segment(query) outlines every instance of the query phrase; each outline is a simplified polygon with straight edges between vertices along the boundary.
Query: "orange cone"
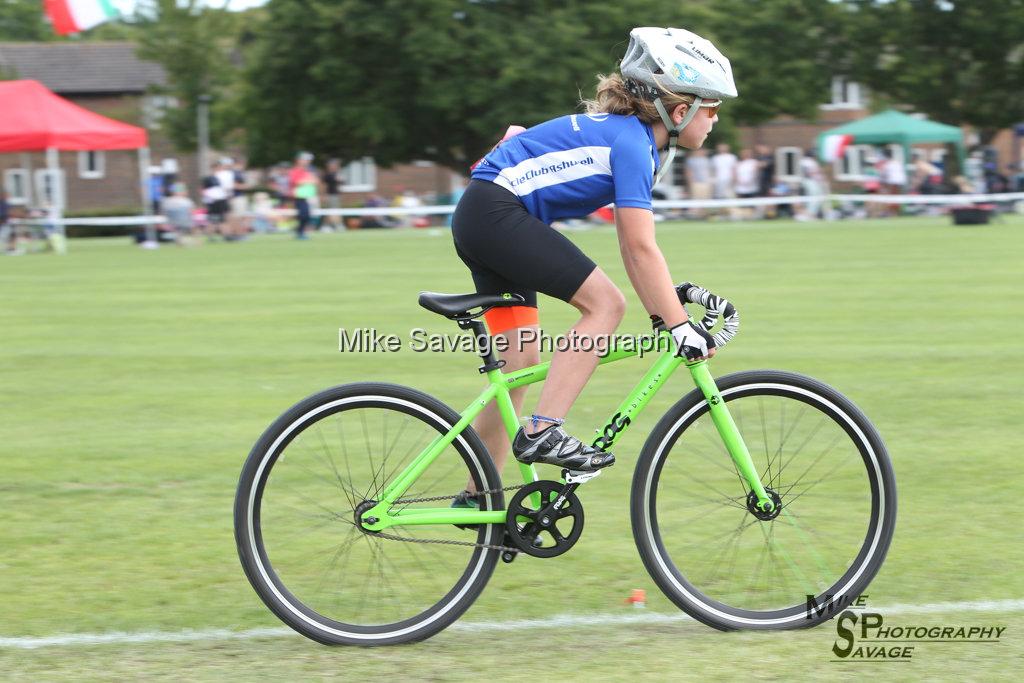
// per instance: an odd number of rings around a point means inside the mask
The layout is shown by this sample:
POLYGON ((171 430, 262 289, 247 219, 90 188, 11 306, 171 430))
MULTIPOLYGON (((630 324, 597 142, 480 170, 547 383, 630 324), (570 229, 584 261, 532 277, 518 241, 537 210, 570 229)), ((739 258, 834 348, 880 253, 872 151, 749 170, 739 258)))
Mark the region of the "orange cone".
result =
POLYGON ((634 608, 643 609, 646 605, 646 591, 643 589, 633 589, 630 596, 623 601, 627 604, 632 604, 634 608))

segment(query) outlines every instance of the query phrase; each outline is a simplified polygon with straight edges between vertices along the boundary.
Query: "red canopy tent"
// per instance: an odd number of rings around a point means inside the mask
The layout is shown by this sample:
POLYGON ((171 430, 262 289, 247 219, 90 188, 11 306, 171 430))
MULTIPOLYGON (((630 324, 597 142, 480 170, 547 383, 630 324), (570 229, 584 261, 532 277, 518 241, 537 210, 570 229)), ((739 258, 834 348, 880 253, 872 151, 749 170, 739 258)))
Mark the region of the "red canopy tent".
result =
POLYGON ((49 149, 72 151, 99 150, 125 150, 147 148, 148 139, 146 130, 105 117, 78 106, 56 95, 40 83, 32 80, 0 82, 0 152, 42 151, 49 149))
MULTIPOLYGON (((148 189, 149 161, 148 137, 145 129, 108 118, 83 108, 55 94, 39 82, 32 80, 0 81, 0 153, 46 151, 47 168, 55 175, 59 174, 59 151, 122 150, 138 149, 144 208, 149 208, 148 189)), ((62 196, 50 203, 51 217, 55 222, 60 220, 62 209, 62 196)))

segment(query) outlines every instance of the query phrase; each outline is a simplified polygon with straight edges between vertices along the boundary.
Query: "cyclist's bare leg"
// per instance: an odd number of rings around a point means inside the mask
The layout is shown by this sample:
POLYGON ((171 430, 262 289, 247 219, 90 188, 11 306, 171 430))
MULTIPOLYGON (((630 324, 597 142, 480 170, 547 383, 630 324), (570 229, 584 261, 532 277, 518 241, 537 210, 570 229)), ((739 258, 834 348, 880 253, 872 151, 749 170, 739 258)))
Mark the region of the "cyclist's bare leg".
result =
MULTIPOLYGON (((599 359, 596 351, 567 348, 553 354, 549 373, 543 386, 535 414, 558 419, 563 419, 597 366, 599 359)), ((625 310, 625 299, 622 293, 600 268, 596 268, 578 289, 570 302, 583 315, 569 331, 570 338, 589 336, 594 339, 612 334, 621 321, 625 310)), ((529 435, 549 426, 548 422, 528 423, 524 429, 529 435)))
MULTIPOLYGON (((494 461, 497 471, 501 473, 511 447, 507 430, 498 410, 496 402, 492 401, 478 416, 473 423, 473 428, 480 437, 494 461)), ((506 363, 502 371, 509 372, 538 364, 540 360, 537 325, 510 330, 502 334, 508 341, 508 348, 499 354, 506 363), (521 332, 528 328, 534 332, 525 343, 521 339, 521 332)), ((520 415, 528 386, 524 386, 509 391, 516 415, 520 415)), ((467 490, 473 492, 475 488, 471 480, 467 486, 467 490)))

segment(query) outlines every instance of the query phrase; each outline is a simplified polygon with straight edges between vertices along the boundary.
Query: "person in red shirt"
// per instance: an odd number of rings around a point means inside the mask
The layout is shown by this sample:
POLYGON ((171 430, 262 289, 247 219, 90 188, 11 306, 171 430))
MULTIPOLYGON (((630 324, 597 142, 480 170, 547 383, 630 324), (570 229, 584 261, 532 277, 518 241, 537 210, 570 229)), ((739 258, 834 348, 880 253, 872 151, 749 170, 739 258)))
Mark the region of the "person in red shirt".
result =
POLYGON ((296 230, 296 238, 302 240, 309 239, 305 232, 311 220, 310 200, 318 195, 319 180, 311 166, 313 155, 307 152, 300 152, 296 157, 295 164, 289 172, 288 176, 289 186, 289 194, 293 200, 298 216, 298 224, 296 230))

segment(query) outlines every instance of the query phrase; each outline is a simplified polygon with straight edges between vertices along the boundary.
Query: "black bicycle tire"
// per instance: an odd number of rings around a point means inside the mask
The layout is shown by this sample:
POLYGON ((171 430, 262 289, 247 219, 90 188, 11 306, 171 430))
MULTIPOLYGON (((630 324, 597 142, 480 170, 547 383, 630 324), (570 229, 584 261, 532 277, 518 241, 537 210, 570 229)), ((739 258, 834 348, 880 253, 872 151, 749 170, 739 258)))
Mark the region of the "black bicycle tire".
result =
MULTIPOLYGON (((352 630, 346 631, 326 623, 314 624, 313 611, 296 599, 297 605, 284 600, 279 593, 291 593, 282 585, 276 585, 273 577, 268 576, 266 554, 250 520, 255 497, 260 495, 273 464, 256 480, 266 459, 275 459, 291 439, 302 431, 293 427, 318 408, 344 399, 379 398, 400 400, 417 407, 434 419, 433 427, 443 433, 461 418, 455 411, 435 398, 417 390, 400 385, 367 382, 339 385, 310 396, 291 407, 269 426, 255 444, 244 465, 235 498, 234 515, 236 545, 241 563, 249 582, 266 606, 283 622, 301 634, 323 644, 372 646, 398 644, 419 641, 434 635, 453 623, 468 609, 484 589, 498 561, 499 551, 477 548, 469 563, 479 563, 474 573, 468 579, 465 572, 440 602, 415 617, 391 624, 374 626, 349 625, 352 630), (276 453, 268 451, 290 427, 295 432, 274 449, 276 453), (444 602, 456 592, 460 597, 452 601, 444 602), (418 627, 413 621, 418 616, 424 624, 418 627), (434 616, 443 608, 442 616, 434 616)), ((481 490, 501 489, 500 478, 485 446, 472 428, 468 426, 453 443, 468 465, 475 465, 481 490)), ((476 538, 487 544, 501 544, 504 528, 503 524, 481 525, 476 538)), ((489 501, 494 509, 504 509, 504 495, 499 490, 489 501)), ((481 508, 489 509, 486 499, 481 508)))
MULTIPOLYGON (((668 441, 672 442, 699 417, 707 412, 706 400, 698 389, 694 389, 672 406, 659 421, 646 441, 634 471, 630 507, 634 539, 646 569, 663 593, 682 610, 702 623, 720 630, 771 630, 812 627, 834 617, 840 610, 808 613, 805 608, 795 619, 795 607, 761 614, 787 614, 787 617, 765 617, 765 621, 786 619, 782 625, 757 622, 751 611, 731 608, 709 598, 705 603, 688 595, 686 589, 703 596, 699 589, 693 586, 672 566, 668 572, 658 532, 652 528, 652 501, 647 491, 657 492, 649 478, 658 476, 651 468, 660 468, 666 459, 659 457, 659 449, 668 441), (680 421, 691 412, 685 423, 680 421), (726 619, 718 615, 725 612, 726 619)), ((852 597, 861 594, 882 566, 894 533, 897 504, 895 477, 885 445, 874 426, 857 406, 835 389, 815 379, 794 373, 771 370, 755 370, 735 373, 718 378, 716 384, 723 395, 741 392, 743 387, 758 385, 787 385, 816 395, 828 401, 849 417, 864 436, 870 453, 875 457, 881 477, 876 484, 881 486, 882 512, 872 523, 877 526, 877 545, 857 578, 843 594, 852 597)), ((841 425, 850 435, 850 428, 841 425)), ((865 450, 858 448, 863 458, 865 450)))

